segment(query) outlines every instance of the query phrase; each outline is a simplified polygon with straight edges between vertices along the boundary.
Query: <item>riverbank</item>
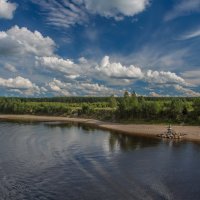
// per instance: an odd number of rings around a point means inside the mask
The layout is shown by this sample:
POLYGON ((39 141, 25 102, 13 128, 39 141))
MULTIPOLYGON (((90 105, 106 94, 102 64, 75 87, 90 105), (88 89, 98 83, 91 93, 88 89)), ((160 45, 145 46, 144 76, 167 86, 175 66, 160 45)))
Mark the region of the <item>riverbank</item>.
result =
MULTIPOLYGON (((65 122, 80 123, 85 124, 99 128, 108 130, 115 131, 131 135, 137 135, 151 137, 157 137, 157 135, 166 131, 166 125, 158 125, 136 124, 123 124, 107 122, 104 122, 92 119, 76 118, 59 117, 53 116, 44 116, 24 115, 0 115, 0 120, 19 121, 24 121, 45 122, 65 122)), ((186 126, 174 125, 173 128, 176 132, 179 132, 186 135, 182 138, 182 140, 193 141, 199 141, 200 143, 200 126, 186 126)))

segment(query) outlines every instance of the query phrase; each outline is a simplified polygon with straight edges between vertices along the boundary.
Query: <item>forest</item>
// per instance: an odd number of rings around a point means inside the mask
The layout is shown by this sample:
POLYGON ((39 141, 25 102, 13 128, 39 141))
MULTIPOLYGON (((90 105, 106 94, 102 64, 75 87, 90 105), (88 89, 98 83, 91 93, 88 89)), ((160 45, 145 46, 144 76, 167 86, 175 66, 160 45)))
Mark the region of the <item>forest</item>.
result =
POLYGON ((200 125, 200 98, 184 97, 149 97, 137 96, 134 92, 131 94, 125 92, 123 97, 114 97, 114 95, 107 97, 64 97, 42 98, 28 98, 6 97, 0 97, 0 114, 21 114, 44 115, 90 118, 108 121, 128 123, 172 123, 177 124, 200 125))

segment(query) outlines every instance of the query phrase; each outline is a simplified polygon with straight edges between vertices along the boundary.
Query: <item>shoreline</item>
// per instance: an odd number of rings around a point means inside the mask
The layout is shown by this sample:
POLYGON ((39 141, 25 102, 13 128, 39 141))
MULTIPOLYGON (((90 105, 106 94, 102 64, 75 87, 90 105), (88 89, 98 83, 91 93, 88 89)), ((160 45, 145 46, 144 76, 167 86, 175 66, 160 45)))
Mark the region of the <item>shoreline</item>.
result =
MULTIPOLYGON (((166 125, 161 125, 151 124, 153 125, 145 124, 124 124, 108 122, 105 122, 93 119, 76 118, 72 118, 55 116, 47 116, 25 115, 0 115, 0 119, 1 121, 6 120, 13 121, 17 121, 17 120, 21 121, 48 122, 63 122, 79 123, 84 124, 95 127, 101 129, 119 132, 122 133, 129 135, 134 135, 141 136, 158 138, 157 135, 166 131, 166 125)), ((181 140, 190 141, 196 141, 200 142, 200 126, 188 126, 174 125, 173 128, 176 132, 186 134, 181 140)))

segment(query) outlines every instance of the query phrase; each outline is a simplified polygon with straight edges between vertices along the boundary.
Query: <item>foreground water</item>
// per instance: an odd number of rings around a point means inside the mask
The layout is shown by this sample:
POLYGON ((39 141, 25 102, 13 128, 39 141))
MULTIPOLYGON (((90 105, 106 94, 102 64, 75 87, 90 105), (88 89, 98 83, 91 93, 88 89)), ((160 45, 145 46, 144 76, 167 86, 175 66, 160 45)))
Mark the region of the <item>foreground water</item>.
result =
POLYGON ((34 199, 49 200, 110 200, 144 200, 168 199, 183 200, 196 200, 200 199, 200 145, 187 142, 177 142, 179 143, 136 137, 130 137, 104 131, 92 129, 85 126, 74 126, 69 124, 45 123, 30 124, 18 123, 0 122, 0 199, 7 200, 30 200, 34 199))

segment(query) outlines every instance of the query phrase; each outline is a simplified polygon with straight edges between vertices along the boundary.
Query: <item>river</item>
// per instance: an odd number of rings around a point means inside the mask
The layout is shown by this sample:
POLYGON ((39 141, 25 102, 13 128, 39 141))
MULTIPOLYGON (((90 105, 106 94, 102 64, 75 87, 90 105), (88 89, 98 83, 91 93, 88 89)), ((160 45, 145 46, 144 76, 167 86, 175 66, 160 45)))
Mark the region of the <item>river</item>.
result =
POLYGON ((8 122, 0 122, 0 199, 5 200, 113 200, 200 200, 200 145, 191 142, 171 141, 148 138, 127 136, 117 133, 95 129, 85 126, 69 124, 55 123, 30 123, 8 122))

